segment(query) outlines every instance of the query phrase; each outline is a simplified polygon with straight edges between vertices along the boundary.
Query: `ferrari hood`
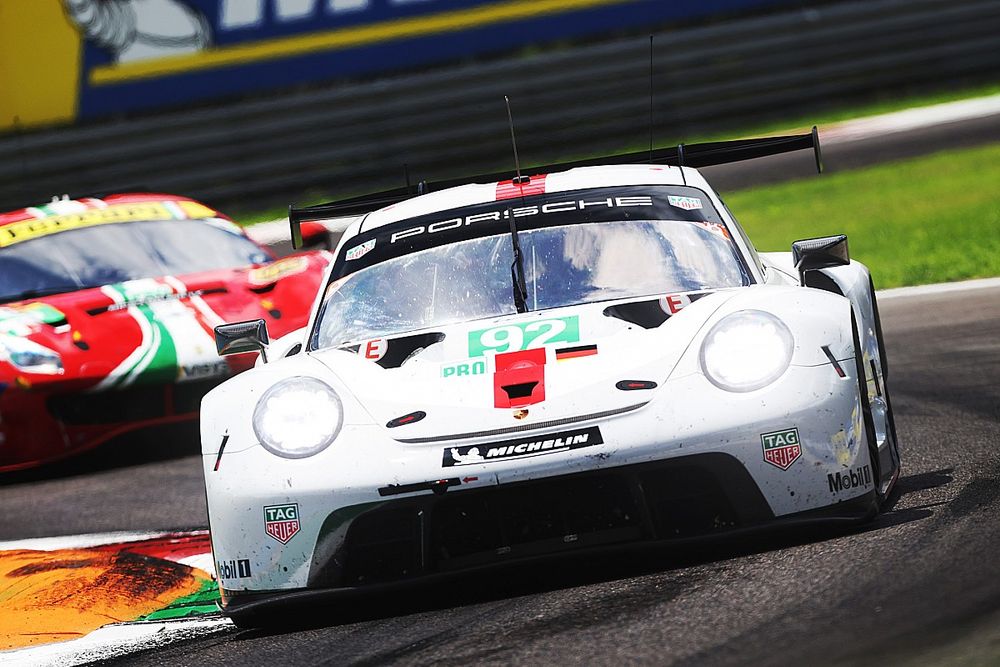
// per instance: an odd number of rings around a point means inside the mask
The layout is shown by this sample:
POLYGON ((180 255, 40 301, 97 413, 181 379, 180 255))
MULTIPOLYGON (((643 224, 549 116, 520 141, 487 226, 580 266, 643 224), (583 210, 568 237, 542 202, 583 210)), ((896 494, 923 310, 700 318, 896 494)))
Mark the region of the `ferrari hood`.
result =
POLYGON ((652 399, 652 390, 667 378, 705 321, 735 293, 734 289, 712 293, 700 292, 617 302, 605 302, 476 321, 347 347, 316 352, 314 356, 331 370, 369 412, 396 440, 413 442, 471 437, 502 429, 558 424, 635 409, 652 399))
POLYGON ((231 269, 131 281, 0 306, 0 342, 11 341, 0 349, 0 374, 6 365, 18 375, 20 386, 75 385, 101 390, 121 388, 133 384, 179 382, 227 376, 253 362, 245 359, 224 360, 217 355, 212 330, 221 323, 265 317, 272 332, 277 336, 303 326, 327 259, 314 255, 288 258, 257 268, 231 269), (19 345, 16 338, 56 353, 64 366, 61 374, 39 373, 12 365, 9 354, 5 360, 3 348, 13 349, 19 345))

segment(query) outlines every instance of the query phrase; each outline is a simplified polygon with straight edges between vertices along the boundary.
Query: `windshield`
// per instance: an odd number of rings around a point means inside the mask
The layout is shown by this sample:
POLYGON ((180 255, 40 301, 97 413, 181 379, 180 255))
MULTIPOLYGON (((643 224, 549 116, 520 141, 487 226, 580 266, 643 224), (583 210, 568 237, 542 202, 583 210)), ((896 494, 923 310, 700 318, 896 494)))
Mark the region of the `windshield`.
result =
MULTIPOLYGON (((748 285, 749 278, 725 226, 715 222, 668 220, 629 220, 566 225, 518 232, 524 258, 528 310, 539 310, 614 299, 748 285)), ((513 260, 510 234, 499 234, 440 246, 390 259, 358 271, 329 284, 315 332, 314 349, 458 322, 515 313, 510 267, 513 260)))
POLYGON ((271 259, 262 249, 233 229, 232 224, 224 221, 192 220, 165 220, 111 224, 69 230, 22 242, 0 249, 0 303, 138 279, 192 273, 221 268, 260 264, 271 259))

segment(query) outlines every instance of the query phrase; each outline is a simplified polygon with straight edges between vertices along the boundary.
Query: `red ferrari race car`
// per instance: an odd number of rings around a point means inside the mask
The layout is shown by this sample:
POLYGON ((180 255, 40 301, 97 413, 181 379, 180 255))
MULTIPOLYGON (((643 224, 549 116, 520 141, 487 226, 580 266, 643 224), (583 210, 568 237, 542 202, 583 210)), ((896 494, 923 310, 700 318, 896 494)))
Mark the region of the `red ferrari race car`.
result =
MULTIPOLYGON (((254 364, 255 355, 219 358, 213 338, 213 327, 221 323, 263 318, 278 335, 304 327, 330 256, 326 251, 307 252, 276 260, 270 251, 257 244, 224 215, 191 199, 163 194, 120 194, 101 198, 65 199, 0 215, 0 473, 45 464, 148 427, 196 419, 202 395, 224 379, 254 364)), ((319 240, 324 230, 317 225, 310 240, 319 240)))

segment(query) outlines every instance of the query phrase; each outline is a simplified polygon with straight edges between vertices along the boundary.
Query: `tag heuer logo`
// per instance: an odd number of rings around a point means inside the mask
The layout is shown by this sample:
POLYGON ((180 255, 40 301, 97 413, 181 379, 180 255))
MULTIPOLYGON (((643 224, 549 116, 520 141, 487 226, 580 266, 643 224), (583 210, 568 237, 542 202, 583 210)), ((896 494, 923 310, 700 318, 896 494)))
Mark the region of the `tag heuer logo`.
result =
POLYGON ((371 239, 346 251, 345 256, 345 261, 351 261, 359 259, 373 249, 377 239, 371 239))
POLYGON ((783 470, 787 470, 801 455, 801 447, 797 428, 762 434, 761 438, 763 450, 763 457, 765 461, 783 470))
POLYGON ((693 197, 673 196, 669 196, 668 201, 670 205, 686 210, 691 210, 702 209, 703 207, 701 200, 693 197))
POLYGON ((269 535, 283 544, 287 544, 292 537, 300 531, 298 504, 296 503, 282 505, 269 506, 263 507, 265 522, 265 532, 269 535))

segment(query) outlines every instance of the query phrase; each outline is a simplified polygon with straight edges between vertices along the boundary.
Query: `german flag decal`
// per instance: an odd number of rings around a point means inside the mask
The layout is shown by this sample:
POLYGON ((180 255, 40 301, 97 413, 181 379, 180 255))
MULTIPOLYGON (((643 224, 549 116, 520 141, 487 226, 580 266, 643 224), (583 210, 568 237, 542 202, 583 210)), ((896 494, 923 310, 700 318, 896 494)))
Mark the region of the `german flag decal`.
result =
POLYGON ((586 345, 557 349, 555 353, 557 361, 561 361, 574 358, 595 355, 599 352, 596 344, 592 345, 586 345))

